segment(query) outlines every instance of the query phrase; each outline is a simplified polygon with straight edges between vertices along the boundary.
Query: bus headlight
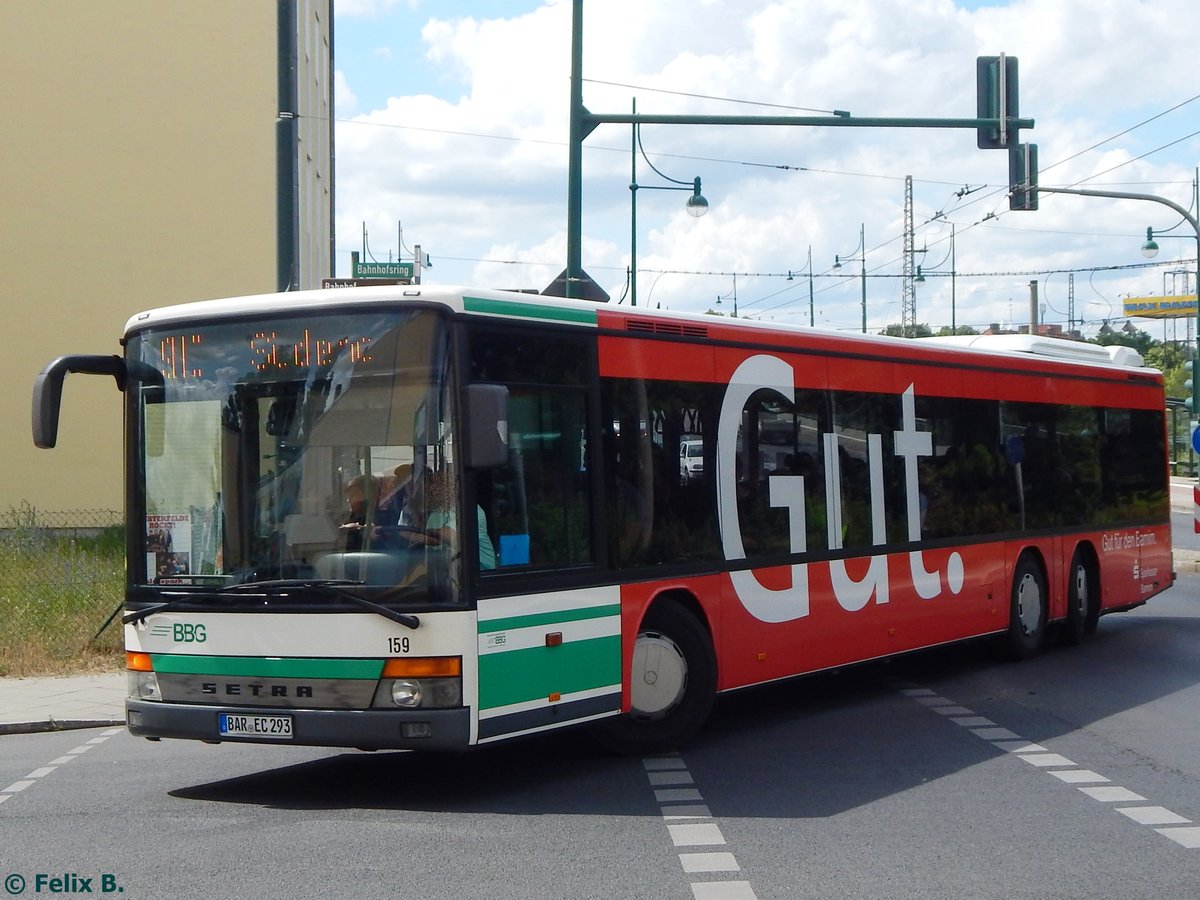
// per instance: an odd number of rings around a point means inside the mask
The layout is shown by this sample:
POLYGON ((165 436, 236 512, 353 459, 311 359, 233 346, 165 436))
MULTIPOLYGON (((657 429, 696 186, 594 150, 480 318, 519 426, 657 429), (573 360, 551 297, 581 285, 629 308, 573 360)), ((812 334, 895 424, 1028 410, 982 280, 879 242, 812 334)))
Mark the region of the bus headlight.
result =
POLYGON ((162 697, 156 674, 153 670, 152 659, 150 655, 146 653, 127 650, 126 655, 127 683, 127 693, 130 700, 144 700, 161 701, 162 697))
POLYGON ((461 657, 403 657, 389 659, 385 661, 372 706, 376 708, 430 709, 458 707, 462 705, 462 668, 461 657))
POLYGON ((390 706, 409 709, 454 708, 462 705, 462 693, 461 680, 457 678, 406 678, 382 681, 373 706, 390 706))
POLYGON ((392 682, 390 694, 393 704, 402 707, 415 708, 420 706, 423 692, 420 680, 397 680, 392 682))
POLYGON ((144 700, 161 701, 162 697, 155 672, 130 671, 127 674, 128 697, 132 700, 144 700))

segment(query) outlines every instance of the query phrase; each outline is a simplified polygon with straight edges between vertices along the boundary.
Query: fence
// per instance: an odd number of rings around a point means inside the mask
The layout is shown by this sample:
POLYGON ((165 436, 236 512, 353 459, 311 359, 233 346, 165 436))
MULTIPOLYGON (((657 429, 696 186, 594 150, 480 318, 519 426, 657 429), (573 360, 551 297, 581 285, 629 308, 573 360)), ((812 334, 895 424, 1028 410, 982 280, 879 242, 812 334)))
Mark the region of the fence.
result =
POLYGON ((96 636, 102 625, 122 603, 124 576, 124 526, 121 512, 109 510, 42 511, 26 504, 0 514, 0 675, 52 674, 116 666, 123 646, 119 618, 96 636))

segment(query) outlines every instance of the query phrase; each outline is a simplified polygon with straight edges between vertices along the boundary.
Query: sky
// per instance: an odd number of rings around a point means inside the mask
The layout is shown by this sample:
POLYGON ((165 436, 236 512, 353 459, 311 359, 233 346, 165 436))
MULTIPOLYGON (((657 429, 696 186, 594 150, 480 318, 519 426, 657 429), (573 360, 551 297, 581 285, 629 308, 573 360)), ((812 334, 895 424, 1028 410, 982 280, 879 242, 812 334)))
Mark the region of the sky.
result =
MULTIPOLYGON (((1196 233, 1180 215, 1162 203, 1042 193, 1038 211, 1009 210, 1007 152, 979 149, 972 129, 642 125, 635 156, 630 125, 601 125, 585 139, 583 155, 583 268, 616 302, 630 303, 631 177, 636 177, 636 305, 739 316, 852 331, 862 330, 864 280, 868 331, 902 322, 906 177, 912 182, 912 263, 926 279, 913 285, 916 324, 1020 327, 1030 321, 1034 292, 1041 321, 1093 334, 1104 324, 1124 326, 1123 299, 1195 291, 1196 233), (700 179, 710 211, 698 219, 685 214, 687 191, 673 192, 672 181, 700 179), (1153 262, 1140 253, 1148 227, 1170 231, 1153 262)), ((976 117, 975 58, 1002 54, 1018 58, 1020 115, 1036 121, 1019 139, 1038 145, 1040 185, 1150 194, 1190 207, 1200 151, 1200 80, 1194 58, 1200 3, 1188 0, 585 0, 583 24, 583 104, 596 113, 658 113, 825 116, 842 109, 857 117, 948 119, 976 117)), ((349 275, 351 250, 377 260, 411 259, 416 244, 431 258, 424 283, 542 290, 565 267, 571 0, 335 0, 335 66, 337 275, 349 275)), ((1189 338, 1194 320, 1133 320, 1161 340, 1189 338)))

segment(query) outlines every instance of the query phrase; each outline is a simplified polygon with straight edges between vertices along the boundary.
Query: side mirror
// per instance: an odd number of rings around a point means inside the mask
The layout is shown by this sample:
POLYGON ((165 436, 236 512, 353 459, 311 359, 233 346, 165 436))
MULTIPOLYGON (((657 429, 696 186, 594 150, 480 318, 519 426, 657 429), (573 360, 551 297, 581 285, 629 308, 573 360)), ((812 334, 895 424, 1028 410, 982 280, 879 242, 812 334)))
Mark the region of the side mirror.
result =
POLYGON ((52 448, 56 445, 63 383, 68 372, 114 376, 119 390, 124 390, 126 377, 125 361, 120 356, 73 355, 60 357, 48 364, 37 376, 34 383, 32 409, 32 424, 34 444, 40 448, 52 448))
POLYGON ((467 389, 467 411, 468 435, 466 465, 472 468, 495 468, 508 462, 509 439, 508 424, 508 389, 505 385, 483 384, 470 384, 467 389))

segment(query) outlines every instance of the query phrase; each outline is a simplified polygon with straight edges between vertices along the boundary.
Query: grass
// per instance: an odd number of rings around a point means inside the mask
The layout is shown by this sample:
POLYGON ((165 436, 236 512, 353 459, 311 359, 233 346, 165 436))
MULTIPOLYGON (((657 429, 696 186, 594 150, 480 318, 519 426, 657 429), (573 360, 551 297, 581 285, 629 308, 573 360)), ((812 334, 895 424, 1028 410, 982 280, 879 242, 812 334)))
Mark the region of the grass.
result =
POLYGON ((92 537, 40 528, 6 528, 0 536, 0 676, 58 675, 94 671, 119 671, 122 667, 123 636, 118 619, 96 637, 101 625, 122 602, 124 583, 123 527, 102 528, 92 537))

